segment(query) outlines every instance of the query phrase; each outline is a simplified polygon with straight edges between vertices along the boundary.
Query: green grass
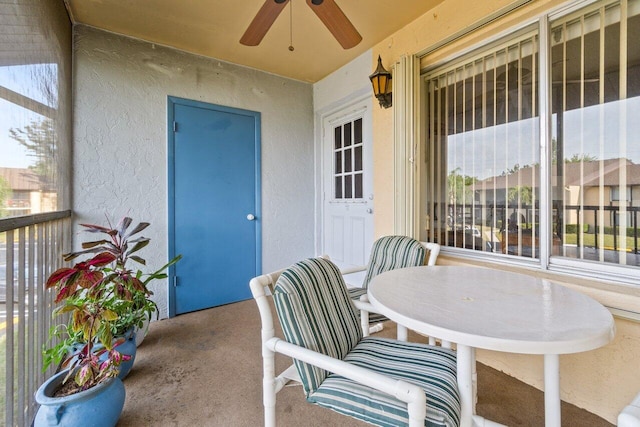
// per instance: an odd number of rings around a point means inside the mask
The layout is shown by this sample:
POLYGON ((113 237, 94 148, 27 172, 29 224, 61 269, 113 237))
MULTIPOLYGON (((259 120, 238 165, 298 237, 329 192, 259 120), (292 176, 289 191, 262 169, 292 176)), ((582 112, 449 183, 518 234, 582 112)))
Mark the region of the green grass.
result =
MULTIPOLYGON (((600 240, 602 235, 598 235, 598 247, 606 249, 614 249, 614 239, 612 234, 604 234, 604 246, 602 245, 600 240)), ((595 234, 585 234, 587 233, 581 235, 581 246, 594 247, 596 246, 596 239, 595 234)), ((570 244, 577 245, 577 234, 565 234, 564 239, 566 244, 570 244)), ((625 237, 626 247, 626 251, 629 252, 633 251, 634 247, 634 239, 630 237, 625 237)), ((616 243, 617 247, 615 249, 620 250, 622 245, 618 235, 616 243)), ((640 246, 640 241, 638 243, 640 246)))

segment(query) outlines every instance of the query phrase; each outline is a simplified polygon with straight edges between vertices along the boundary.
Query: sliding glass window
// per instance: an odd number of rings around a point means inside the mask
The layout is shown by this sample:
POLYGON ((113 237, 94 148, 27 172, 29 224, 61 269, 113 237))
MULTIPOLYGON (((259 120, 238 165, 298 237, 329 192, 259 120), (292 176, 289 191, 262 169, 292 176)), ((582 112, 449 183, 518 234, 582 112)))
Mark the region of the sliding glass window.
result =
POLYGON ((640 104, 640 0, 609 3, 597 3, 586 9, 551 22, 552 130, 552 155, 551 178, 554 207, 558 212, 556 228, 560 230, 557 250, 563 257, 626 265, 640 266, 638 253, 639 247, 638 222, 640 209, 640 104))
POLYGON ((549 255, 550 259, 586 260, 597 263, 640 267, 638 219, 640 207, 640 121, 635 117, 640 109, 640 42, 640 0, 594 2, 579 10, 552 17, 542 28, 549 28, 549 46, 540 46, 537 24, 424 73, 425 129, 424 159, 426 175, 423 179, 421 238, 459 249, 539 262, 541 256, 549 255), (548 154, 542 152, 540 129, 548 129, 550 148, 548 154), (550 124, 540 123, 541 110, 551 117, 550 124), (544 55, 550 71, 540 68, 540 55, 544 55), (539 81, 549 81, 549 88, 539 86, 539 81))
POLYGON ((511 253, 529 257, 537 257, 537 220, 539 184, 539 168, 538 137, 539 129, 537 89, 538 38, 536 32, 527 32, 514 40, 492 46, 451 66, 437 70, 426 77, 428 122, 427 129, 427 160, 429 175, 426 188, 427 214, 426 233, 429 240, 443 245, 488 252, 511 253))

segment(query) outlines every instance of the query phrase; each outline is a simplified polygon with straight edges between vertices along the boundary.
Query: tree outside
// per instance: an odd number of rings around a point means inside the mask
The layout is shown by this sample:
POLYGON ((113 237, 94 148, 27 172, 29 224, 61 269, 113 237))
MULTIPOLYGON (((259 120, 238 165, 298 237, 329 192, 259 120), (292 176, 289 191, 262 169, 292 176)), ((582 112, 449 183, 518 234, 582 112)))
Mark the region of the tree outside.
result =
POLYGON ((6 208, 7 199, 8 199, 11 193, 11 190, 8 183, 4 178, 0 176, 0 218, 8 216, 6 208))
POLYGON ((52 120, 48 118, 44 118, 41 120, 34 120, 28 125, 21 129, 13 128, 9 129, 9 136, 27 149, 28 155, 34 157, 35 161, 33 165, 29 167, 39 178, 40 189, 44 191, 51 191, 55 190, 56 173, 55 169, 57 152, 56 135, 52 120))
POLYGON ((473 199, 473 192, 464 190, 470 187, 479 180, 475 177, 460 174, 460 168, 456 168, 450 172, 447 178, 448 187, 449 203, 451 205, 466 203, 471 203, 473 199))
POLYGON ((508 188, 508 193, 507 198, 510 203, 518 202, 522 205, 531 205, 533 201, 533 190, 531 186, 517 186, 508 188))

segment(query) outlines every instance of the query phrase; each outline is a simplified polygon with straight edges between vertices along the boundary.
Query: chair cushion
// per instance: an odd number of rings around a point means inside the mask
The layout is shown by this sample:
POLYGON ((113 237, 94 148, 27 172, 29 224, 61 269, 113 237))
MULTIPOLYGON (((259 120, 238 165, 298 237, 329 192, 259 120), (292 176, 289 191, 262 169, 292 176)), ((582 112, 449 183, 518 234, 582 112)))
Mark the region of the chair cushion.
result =
MULTIPOLYGON (((382 338, 366 337, 344 358, 347 362, 370 369, 396 379, 401 379, 419 386, 425 390, 427 401, 427 415, 424 426, 458 426, 460 421, 460 400, 456 378, 456 354, 453 350, 421 344, 405 342, 382 338)), ((393 427, 409 424, 406 404, 392 396, 367 387, 335 374, 330 374, 316 391, 308 396, 307 401, 356 418, 375 425, 393 427)))
POLYGON ((419 241, 407 236, 386 236, 378 239, 374 242, 370 256, 366 275, 362 286, 366 289, 373 278, 379 274, 393 269, 417 266, 423 265, 427 251, 419 241))
MULTIPOLYGON (((281 274, 274 288, 274 298, 276 309, 286 341, 338 359, 343 359, 363 337, 356 312, 339 269, 330 261, 320 258, 315 258, 296 263, 281 274)), ((315 391, 328 375, 328 371, 294 360, 307 395, 315 391)))
MULTIPOLYGON (((367 292, 368 285, 373 278, 379 274, 393 269, 417 266, 423 265, 427 252, 423 245, 418 241, 410 237, 404 236, 386 236, 378 239, 373 244, 366 275, 361 288, 351 288, 348 290, 351 298, 357 300, 367 292)), ((390 320, 379 313, 369 313, 369 324, 390 320)))

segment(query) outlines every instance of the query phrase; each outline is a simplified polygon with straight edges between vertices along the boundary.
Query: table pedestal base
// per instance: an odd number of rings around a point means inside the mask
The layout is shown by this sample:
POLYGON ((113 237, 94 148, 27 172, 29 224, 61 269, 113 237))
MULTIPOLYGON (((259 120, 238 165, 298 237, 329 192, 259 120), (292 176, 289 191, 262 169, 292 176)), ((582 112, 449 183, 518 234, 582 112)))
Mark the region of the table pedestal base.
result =
POLYGON ((471 347, 458 344, 456 348, 457 356, 457 377, 461 403, 461 427, 468 427, 472 426, 473 422, 474 403, 472 377, 473 369, 472 365, 473 353, 471 347))
POLYGON ((545 410, 545 427, 561 427, 561 404, 559 378, 559 355, 547 354, 544 357, 544 388, 545 410))

